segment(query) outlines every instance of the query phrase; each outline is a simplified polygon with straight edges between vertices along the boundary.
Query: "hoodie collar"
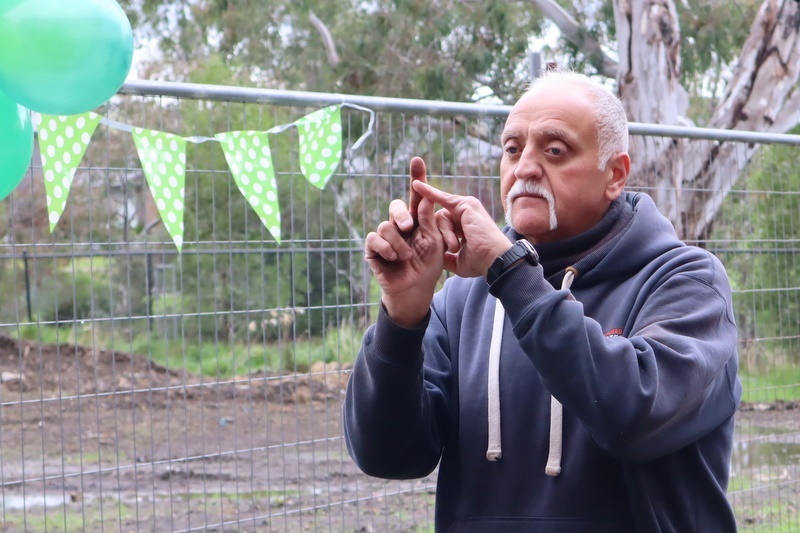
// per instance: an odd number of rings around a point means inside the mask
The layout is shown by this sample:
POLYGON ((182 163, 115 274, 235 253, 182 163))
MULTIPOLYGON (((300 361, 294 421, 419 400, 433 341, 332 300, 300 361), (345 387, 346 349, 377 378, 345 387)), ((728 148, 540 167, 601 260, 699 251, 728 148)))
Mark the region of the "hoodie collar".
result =
MULTIPOLYGON (((601 220, 594 226, 585 232, 573 237, 560 241, 536 244, 534 246, 539 255, 546 279, 562 271, 569 266, 577 266, 580 261, 585 267, 577 269, 581 271, 595 261, 583 261, 623 231, 633 218, 633 208, 623 194, 610 204, 609 208, 601 220)), ((511 234, 514 240, 524 237, 512 229, 511 234)))

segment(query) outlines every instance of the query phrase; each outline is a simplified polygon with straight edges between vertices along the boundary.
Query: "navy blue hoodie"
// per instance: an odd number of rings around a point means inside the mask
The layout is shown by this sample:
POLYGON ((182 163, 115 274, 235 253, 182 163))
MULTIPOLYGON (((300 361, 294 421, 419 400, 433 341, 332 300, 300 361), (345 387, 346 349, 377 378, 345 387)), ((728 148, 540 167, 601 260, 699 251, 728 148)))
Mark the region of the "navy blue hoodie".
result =
POLYGON ((367 331, 348 386, 343 415, 346 442, 352 458, 365 473, 382 478, 405 479, 427 476, 439 465, 436 510, 436 531, 510 531, 619 533, 630 532, 729 533, 737 530, 726 495, 733 435, 733 416, 741 394, 730 286, 724 268, 710 252, 683 244, 647 195, 626 193, 620 202, 628 216, 615 216, 616 228, 570 264, 578 272, 570 290, 560 290, 564 268, 549 269, 546 280, 542 267, 521 263, 488 287, 485 278, 450 278, 434 298, 427 324, 411 330, 394 324, 382 309, 376 324, 367 331), (506 308, 499 372, 502 460, 487 461, 487 374, 496 299, 506 308), (559 476, 545 475, 549 449, 551 394, 563 405, 563 451, 559 476))

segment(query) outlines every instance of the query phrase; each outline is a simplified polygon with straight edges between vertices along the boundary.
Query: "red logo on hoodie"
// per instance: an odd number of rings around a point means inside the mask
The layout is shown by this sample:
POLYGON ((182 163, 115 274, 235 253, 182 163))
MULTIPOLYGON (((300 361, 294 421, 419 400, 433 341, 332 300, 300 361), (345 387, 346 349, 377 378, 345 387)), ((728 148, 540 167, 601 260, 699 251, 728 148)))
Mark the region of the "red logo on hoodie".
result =
POLYGON ((604 333, 604 336, 609 337, 615 337, 622 336, 623 334, 623 329, 619 328, 614 328, 604 333))

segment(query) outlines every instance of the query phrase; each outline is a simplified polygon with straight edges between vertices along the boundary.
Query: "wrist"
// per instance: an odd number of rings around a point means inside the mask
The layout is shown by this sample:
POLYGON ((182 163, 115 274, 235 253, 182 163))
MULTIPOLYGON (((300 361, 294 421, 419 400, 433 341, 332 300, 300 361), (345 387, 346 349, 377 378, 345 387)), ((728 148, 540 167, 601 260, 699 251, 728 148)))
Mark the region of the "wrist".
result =
POLYGON ((413 303, 408 302, 409 298, 402 298, 402 296, 395 298, 387 297, 385 294, 380 301, 388 317, 396 324, 405 328, 414 328, 424 323, 429 312, 430 303, 424 306, 417 302, 413 303))
POLYGON ((519 239, 510 247, 495 259, 489 268, 486 275, 487 283, 492 284, 501 276, 506 272, 517 266, 523 261, 535 265, 539 265, 539 259, 538 254, 531 243, 524 239, 519 239))

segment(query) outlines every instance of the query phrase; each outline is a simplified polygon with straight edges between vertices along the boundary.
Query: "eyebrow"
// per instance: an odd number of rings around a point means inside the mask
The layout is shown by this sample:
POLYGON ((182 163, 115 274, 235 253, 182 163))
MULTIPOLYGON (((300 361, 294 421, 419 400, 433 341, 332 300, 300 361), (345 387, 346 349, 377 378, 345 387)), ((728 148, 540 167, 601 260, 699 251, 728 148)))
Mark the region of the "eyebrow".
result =
MULTIPOLYGON (((550 128, 534 132, 535 137, 539 139, 559 139, 569 144, 572 144, 576 142, 575 136, 564 129, 558 128, 550 128)), ((502 132, 500 139, 501 145, 511 139, 526 136, 517 129, 511 129, 502 132)))
POLYGON ((537 138, 550 139, 557 139, 562 140, 568 144, 575 144, 575 139, 574 135, 563 129, 557 128, 552 128, 536 132, 537 138))
POLYGON ((501 134, 500 139, 500 144, 502 145, 510 139, 519 137, 521 135, 518 130, 512 129, 508 130, 504 130, 501 134))

